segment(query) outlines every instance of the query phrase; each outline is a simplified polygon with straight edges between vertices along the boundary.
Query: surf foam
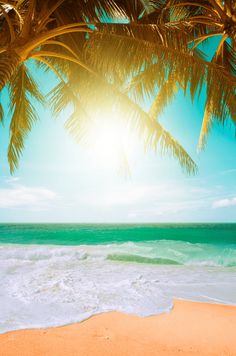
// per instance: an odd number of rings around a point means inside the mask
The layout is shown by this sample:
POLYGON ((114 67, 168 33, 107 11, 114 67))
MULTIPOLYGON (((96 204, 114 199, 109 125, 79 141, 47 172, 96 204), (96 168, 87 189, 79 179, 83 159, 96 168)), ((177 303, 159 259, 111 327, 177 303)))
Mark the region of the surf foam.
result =
POLYGON ((224 267, 235 262, 235 250, 231 248, 223 249, 218 247, 178 242, 160 241, 148 243, 132 243, 91 246, 75 246, 17 245, 0 245, 0 278, 1 282, 0 297, 0 332, 24 328, 45 327, 60 325, 77 322, 97 313, 114 310, 146 316, 171 310, 173 297, 201 301, 230 304, 236 304, 236 267, 224 267), (167 261, 176 261, 175 265, 167 261))

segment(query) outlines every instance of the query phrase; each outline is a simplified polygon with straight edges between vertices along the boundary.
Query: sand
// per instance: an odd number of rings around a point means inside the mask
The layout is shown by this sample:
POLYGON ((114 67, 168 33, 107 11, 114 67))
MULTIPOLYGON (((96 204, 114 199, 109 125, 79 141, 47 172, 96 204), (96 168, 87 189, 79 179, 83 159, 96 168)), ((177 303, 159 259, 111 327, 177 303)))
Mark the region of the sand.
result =
POLYGON ((170 313, 143 318, 138 316, 114 312, 100 314, 80 323, 56 328, 25 330, 15 331, 0 335, 0 356, 6 356, 79 356, 83 355, 90 356, 118 356, 127 355, 131 356, 172 355, 198 355, 236 356, 236 306, 231 306, 192 302, 176 300, 173 309, 170 313))

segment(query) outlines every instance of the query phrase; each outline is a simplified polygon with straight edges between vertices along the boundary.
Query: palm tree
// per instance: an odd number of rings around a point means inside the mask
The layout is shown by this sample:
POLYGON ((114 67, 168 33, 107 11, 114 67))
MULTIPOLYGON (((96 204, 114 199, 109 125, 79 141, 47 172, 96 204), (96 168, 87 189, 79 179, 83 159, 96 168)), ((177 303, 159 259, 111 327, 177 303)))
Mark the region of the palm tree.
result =
POLYGON ((117 68, 130 66, 132 74, 131 79, 127 85, 127 89, 139 101, 148 96, 155 98, 149 112, 150 116, 156 119, 168 103, 172 100, 179 89, 183 90, 185 94, 189 89, 193 100, 200 95, 202 88, 206 90, 205 110, 199 142, 199 148, 205 147, 206 136, 214 121, 223 123, 230 118, 235 126, 236 120, 235 90, 236 86, 236 54, 235 50, 236 36, 236 6, 235 1, 208 0, 204 1, 162 0, 164 1, 154 1, 146 14, 135 16, 128 24, 108 26, 100 25, 100 31, 92 33, 93 42, 88 44, 92 51, 96 51, 103 64, 105 58, 110 58, 109 62, 111 71, 117 68), (208 59, 202 47, 205 41, 210 40, 215 37, 219 38, 218 43, 212 58, 208 59), (130 50, 127 55, 127 46, 130 50))
MULTIPOLYGON (((196 166, 184 149, 159 123, 158 115, 179 89, 186 91, 189 85, 193 99, 196 92, 200 92, 203 84, 207 85, 207 111, 216 116, 224 122, 228 113, 235 121, 235 108, 233 104, 235 83, 234 73, 226 66, 226 60, 220 64, 216 61, 207 62, 197 47, 203 36, 210 33, 210 25, 203 24, 203 20, 194 23, 192 18, 196 11, 214 11, 210 1, 199 10, 198 2, 185 3, 178 1, 140 1, 92 0, 57 0, 52 1, 22 0, 0 1, 1 21, 0 44, 0 91, 6 84, 10 92, 12 113, 8 157, 11 173, 17 167, 19 158, 24 146, 24 140, 37 116, 32 104, 31 97, 41 102, 45 100, 31 74, 27 63, 34 60, 45 70, 51 70, 56 74, 58 82, 49 95, 50 102, 56 114, 70 104, 75 108, 66 125, 80 140, 86 132, 87 121, 91 121, 91 114, 104 102, 110 110, 115 106, 120 115, 131 127, 139 132, 147 147, 159 147, 178 158, 182 166, 189 172, 196 172, 196 166), (138 102, 147 95, 155 97, 149 112, 142 110, 138 102), (220 81, 222 90, 214 90, 214 85, 220 81)), ((233 68, 234 64, 232 47, 226 38, 221 46, 226 47, 232 58, 227 62, 233 68)), ((0 106, 0 114, 3 118, 3 111, 0 106)))
MULTIPOLYGON (((183 1, 170 1, 163 10, 162 17, 165 17, 164 25, 184 30, 193 31, 193 37, 190 43, 191 50, 197 48, 206 41, 216 37, 218 38, 218 44, 211 59, 205 65, 205 69, 201 78, 205 79, 207 99, 205 105, 205 110, 199 142, 199 148, 203 148, 206 142, 206 136, 213 123, 214 119, 223 123, 230 117, 235 125, 236 119, 235 90, 236 86, 235 76, 236 72, 236 54, 235 50, 236 38, 236 5, 235 1, 230 1, 211 0, 202 2, 196 1, 185 2, 183 1), (174 11, 175 20, 171 19, 171 12, 173 17, 174 11)), ((190 72, 190 89, 193 100, 194 98, 197 81, 191 78, 190 72)), ((198 69, 201 69, 199 64, 198 69)))
MULTIPOLYGON (((10 139, 8 153, 8 157, 11 173, 17 167, 19 159, 24 147, 25 138, 37 116, 32 103, 32 98, 41 102, 45 100, 27 65, 28 61, 33 60, 39 62, 42 68, 52 70, 58 78, 58 83, 52 91, 49 96, 53 109, 57 113, 65 108, 69 103, 73 105, 74 111, 68 120, 67 125, 80 140, 82 133, 86 132, 85 127, 90 118, 88 107, 99 108, 103 100, 107 106, 111 108, 115 106, 121 117, 133 127, 137 129, 143 138, 155 134, 155 140, 160 142, 162 149, 169 152, 178 158, 182 166, 189 172, 196 172, 196 165, 182 147, 159 123, 154 120, 123 92, 118 90, 117 83, 109 79, 93 62, 93 56, 82 50, 93 32, 97 30, 97 24, 101 22, 101 18, 125 17, 128 12, 133 13, 136 9, 130 9, 129 2, 108 1, 90 0, 89 5, 86 0, 74 1, 56 0, 58 1, 17 0, 15 1, 1 1, 1 18, 2 26, 0 42, 0 70, 1 74, 0 85, 0 90, 7 84, 10 93, 12 114, 10 129, 10 139)), ((144 4, 140 0, 138 9, 146 12, 144 4)), ((3 117, 2 107, 0 111, 3 117)))

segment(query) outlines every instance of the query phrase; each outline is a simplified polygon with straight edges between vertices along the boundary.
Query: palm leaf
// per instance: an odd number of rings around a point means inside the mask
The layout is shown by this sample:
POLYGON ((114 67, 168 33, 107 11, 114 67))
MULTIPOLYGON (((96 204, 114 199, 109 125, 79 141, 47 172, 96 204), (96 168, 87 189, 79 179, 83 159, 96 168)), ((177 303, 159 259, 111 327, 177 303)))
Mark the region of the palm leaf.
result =
POLYGON ((3 123, 4 116, 4 112, 1 102, 0 104, 0 122, 3 123))
POLYGON ((213 124, 212 113, 212 109, 209 104, 210 103, 206 103, 205 109, 204 112, 204 116, 203 118, 201 130, 198 145, 198 149, 201 150, 205 148, 208 134, 213 124))
MULTIPOLYGON (((140 96, 141 88, 143 93, 152 95, 155 88, 155 83, 164 83, 169 74, 171 74, 174 82, 179 83, 186 93, 189 86, 193 99, 197 90, 199 94, 204 83, 207 87, 207 100, 211 101, 214 109, 214 116, 224 122, 229 115, 235 121, 235 107, 234 103, 235 97, 235 87, 236 81, 234 76, 217 64, 208 62, 198 56, 194 56, 190 49, 182 51, 178 48, 179 44, 177 40, 177 46, 166 46, 159 42, 154 43, 144 40, 125 35, 110 33, 94 33, 89 44, 89 51, 98 53, 100 61, 93 59, 94 65, 99 67, 103 71, 107 70, 108 62, 107 58, 110 58, 110 68, 114 67, 118 72, 120 65, 123 69, 122 58, 127 58, 127 48, 129 48, 129 57, 135 58, 128 72, 133 72, 140 73, 141 67, 145 69, 132 81, 135 85, 130 88, 134 92, 136 83, 138 83, 137 97, 140 96), (103 44, 107 45, 109 37, 111 42, 108 51, 103 44), (155 68, 156 74, 151 72, 150 67, 155 68), (103 49, 105 53, 106 58, 104 58, 103 49), (147 70, 145 67, 147 62, 147 70), (152 79, 150 74, 153 74, 152 79), (113 64, 113 57, 115 62, 113 64)), ((180 42, 180 48, 183 46, 180 42)))
POLYGON ((236 75, 236 52, 234 48, 225 40, 223 43, 218 55, 217 55, 213 57, 213 61, 220 65, 221 66, 227 69, 227 70, 231 75, 235 77, 236 75))
POLYGON ((12 79, 10 85, 10 100, 11 98, 10 107, 12 112, 12 116, 10 126, 10 141, 8 149, 8 158, 11 174, 18 165, 19 158, 24 148, 24 141, 32 127, 33 123, 38 119, 37 113, 32 102, 32 99, 36 100, 42 103, 43 101, 43 97, 39 90, 37 85, 31 76, 27 68, 24 64, 21 64, 16 74, 12 79))
MULTIPOLYGON (((77 77, 74 72, 73 77, 69 78, 69 83, 61 82, 53 89, 49 95, 51 106, 56 115, 65 110, 69 103, 74 110, 66 122, 66 127, 75 138, 79 142, 86 140, 86 134, 88 129, 93 123, 93 117, 97 117, 100 112, 107 111, 112 118, 112 113, 115 107, 117 117, 125 123, 127 129, 135 130, 145 146, 150 137, 159 137, 162 151, 168 152, 178 158, 183 168, 189 173, 196 173, 196 166, 184 149, 154 120, 126 95, 117 89, 113 83, 105 81, 101 76, 94 76, 93 71, 87 72, 83 67, 77 66, 77 77)), ((157 147, 155 142, 152 148, 157 147)))
POLYGON ((179 142, 175 140, 171 134, 162 128, 160 128, 161 130, 161 134, 159 137, 155 135, 154 136, 154 145, 155 143, 159 143, 161 150, 162 153, 166 154, 166 153, 178 160, 180 164, 185 170, 188 174, 196 174, 198 170, 196 165, 195 163, 183 147, 183 146, 178 143, 179 142))
POLYGON ((149 115, 155 119, 157 119, 164 109, 174 98, 179 88, 178 88, 177 84, 173 81, 171 77, 169 77, 166 82, 162 85, 157 95, 154 100, 153 99, 152 105, 149 111, 149 115))
POLYGON ((10 51, 8 52, 6 52, 0 53, 0 91, 3 89, 6 84, 7 83, 8 83, 10 79, 16 70, 17 67, 19 63, 19 59, 15 53, 10 51))
POLYGON ((157 117, 173 98, 177 89, 182 88, 185 94, 189 89, 193 100, 205 86, 207 94, 206 106, 208 114, 204 118, 203 132, 208 132, 207 123, 216 120, 223 123, 230 117, 236 123, 235 94, 235 53, 233 47, 235 34, 232 3, 226 0, 225 4, 215 0, 200 1, 168 0, 153 1, 145 0, 72 0, 68 1, 52 0, 2 0, 4 10, 0 11, 0 91, 10 80, 13 118, 12 116, 9 156, 12 171, 17 164, 24 145, 24 140, 36 118, 33 105, 35 99, 43 100, 36 85, 32 85, 28 70, 20 64, 32 57, 39 61, 43 69, 49 68, 57 75, 59 82, 50 94, 49 99, 56 114, 64 110, 66 106, 71 105, 73 112, 68 124, 73 131, 76 121, 80 119, 80 132, 89 119, 87 113, 96 112, 106 106, 111 111, 114 106, 128 126, 138 131, 143 140, 151 147, 151 143, 179 158, 181 164, 194 171, 194 166, 184 150, 156 121, 157 117), (223 41, 213 61, 209 63, 197 47, 202 40, 223 32, 227 25, 228 40, 223 41), (148 97, 154 100, 149 116, 137 104, 148 97))

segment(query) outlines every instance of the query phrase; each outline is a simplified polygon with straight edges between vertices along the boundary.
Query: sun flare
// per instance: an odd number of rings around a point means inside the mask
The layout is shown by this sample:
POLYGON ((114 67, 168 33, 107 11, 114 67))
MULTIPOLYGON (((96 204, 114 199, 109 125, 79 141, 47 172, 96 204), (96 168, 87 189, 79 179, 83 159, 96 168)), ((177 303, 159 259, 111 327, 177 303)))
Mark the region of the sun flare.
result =
POLYGON ((138 138, 135 133, 130 131, 126 123, 119 119, 115 113, 111 116, 98 114, 87 127, 86 136, 86 146, 96 162, 96 165, 102 168, 111 168, 117 170, 129 170, 129 161, 134 157, 135 147, 137 147, 138 142, 138 138))

